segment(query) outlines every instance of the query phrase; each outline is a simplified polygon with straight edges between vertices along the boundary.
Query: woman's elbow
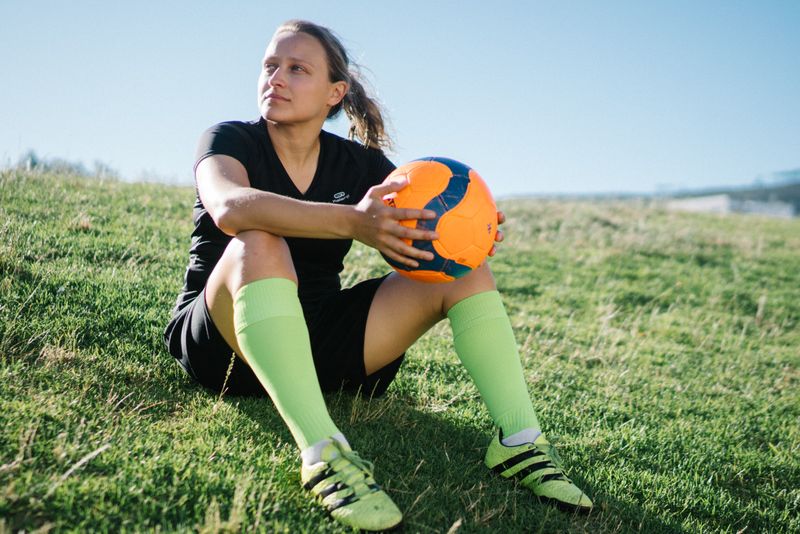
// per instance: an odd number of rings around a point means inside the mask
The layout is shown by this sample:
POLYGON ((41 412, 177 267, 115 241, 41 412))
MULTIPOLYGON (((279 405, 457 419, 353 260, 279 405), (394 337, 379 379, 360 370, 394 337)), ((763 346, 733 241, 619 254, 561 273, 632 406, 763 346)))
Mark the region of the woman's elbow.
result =
POLYGON ((236 212, 231 206, 224 205, 216 208, 210 215, 216 226, 224 233, 230 236, 235 236, 241 230, 236 212))

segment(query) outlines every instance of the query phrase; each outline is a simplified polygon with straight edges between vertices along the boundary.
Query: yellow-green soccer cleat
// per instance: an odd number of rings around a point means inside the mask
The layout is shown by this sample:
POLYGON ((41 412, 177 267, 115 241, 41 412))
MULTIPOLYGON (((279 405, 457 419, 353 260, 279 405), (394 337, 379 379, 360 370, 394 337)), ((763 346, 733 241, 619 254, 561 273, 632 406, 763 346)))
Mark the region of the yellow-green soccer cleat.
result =
POLYGON ((532 443, 527 443, 517 446, 504 446, 499 432, 489 445, 485 458, 485 465, 503 477, 513 479, 533 492, 541 501, 552 503, 564 511, 585 513, 590 511, 593 505, 589 497, 564 474, 560 460, 550 443, 541 435, 532 443))
POLYGON ((402 522, 402 514, 387 494, 378 486, 373 477, 374 465, 362 459, 346 445, 334 439, 322 450, 320 462, 308 466, 302 465, 301 478, 304 487, 316 495, 334 519, 348 526, 363 530, 376 531, 392 529, 402 522))

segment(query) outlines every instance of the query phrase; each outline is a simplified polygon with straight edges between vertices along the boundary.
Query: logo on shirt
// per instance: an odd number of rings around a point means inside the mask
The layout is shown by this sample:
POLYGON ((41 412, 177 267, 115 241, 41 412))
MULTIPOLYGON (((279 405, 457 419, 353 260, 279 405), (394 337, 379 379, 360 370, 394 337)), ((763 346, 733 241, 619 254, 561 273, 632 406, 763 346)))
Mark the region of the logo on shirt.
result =
POLYGON ((332 199, 333 203, 339 203, 344 201, 348 199, 350 195, 343 191, 341 191, 334 194, 332 199))

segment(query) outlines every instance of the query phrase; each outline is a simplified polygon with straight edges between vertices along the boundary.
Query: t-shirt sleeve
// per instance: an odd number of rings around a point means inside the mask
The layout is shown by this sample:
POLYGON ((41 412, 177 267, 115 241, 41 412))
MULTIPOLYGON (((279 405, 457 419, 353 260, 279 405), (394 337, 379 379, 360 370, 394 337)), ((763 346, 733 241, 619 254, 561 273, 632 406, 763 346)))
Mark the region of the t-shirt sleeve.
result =
POLYGON ((370 149, 371 162, 370 169, 370 177, 371 185, 375 185, 379 184, 392 172, 396 169, 396 167, 391 160, 389 160, 381 150, 375 149, 370 149))
POLYGON ((243 166, 248 167, 251 151, 249 148, 248 140, 244 134, 235 124, 224 122, 215 125, 209 128, 202 134, 198 143, 195 160, 194 169, 196 171, 198 164, 204 159, 213 155, 226 155, 234 158, 241 162, 243 166))

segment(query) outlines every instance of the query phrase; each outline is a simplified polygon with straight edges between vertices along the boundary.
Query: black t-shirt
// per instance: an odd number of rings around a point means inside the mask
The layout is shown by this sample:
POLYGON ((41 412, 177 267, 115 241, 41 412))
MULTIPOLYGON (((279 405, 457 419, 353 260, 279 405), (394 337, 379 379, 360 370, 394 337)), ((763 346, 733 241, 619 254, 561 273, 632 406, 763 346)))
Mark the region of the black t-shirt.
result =
MULTIPOLYGON (((362 199, 370 187, 380 183, 395 167, 380 150, 368 148, 325 131, 320 132, 320 151, 316 173, 308 189, 303 195, 289 178, 272 145, 265 121, 261 120, 242 122, 234 121, 220 123, 206 130, 199 141, 195 167, 206 157, 219 154, 230 156, 241 162, 247 172, 251 187, 306 201, 345 204, 356 204, 362 199)), ((298 238, 286 237, 299 282, 299 294, 302 301, 310 302, 341 288, 339 274, 343 268, 343 260, 350 248, 353 240, 298 238)), ((192 233, 189 263, 185 277, 185 284, 176 302, 175 313, 197 297, 224 251, 231 238, 217 227, 197 195, 193 211, 194 229, 192 233)))

